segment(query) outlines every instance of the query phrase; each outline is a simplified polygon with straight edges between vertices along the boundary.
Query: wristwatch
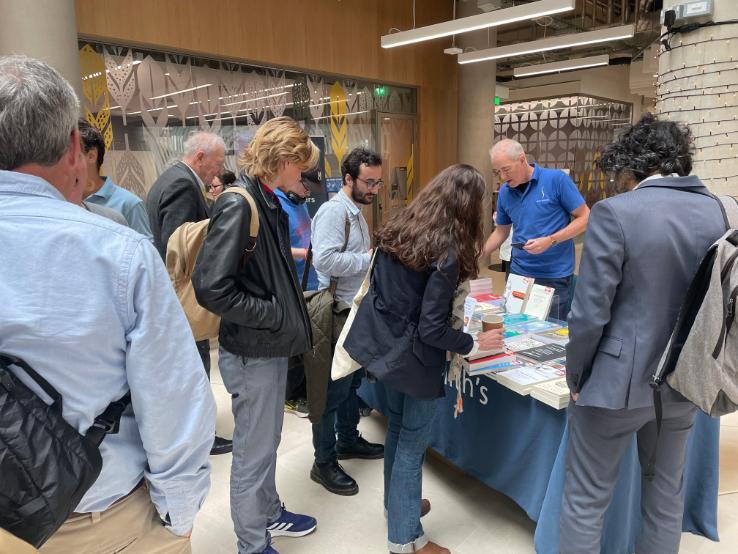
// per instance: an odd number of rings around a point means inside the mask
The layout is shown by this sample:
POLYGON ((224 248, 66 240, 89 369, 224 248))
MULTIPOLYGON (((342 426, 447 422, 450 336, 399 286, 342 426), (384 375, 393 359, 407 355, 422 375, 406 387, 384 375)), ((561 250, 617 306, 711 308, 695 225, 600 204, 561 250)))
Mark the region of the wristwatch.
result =
POLYGON ((553 246, 557 244, 558 242, 553 236, 552 234, 549 238, 551 241, 551 246, 553 246))

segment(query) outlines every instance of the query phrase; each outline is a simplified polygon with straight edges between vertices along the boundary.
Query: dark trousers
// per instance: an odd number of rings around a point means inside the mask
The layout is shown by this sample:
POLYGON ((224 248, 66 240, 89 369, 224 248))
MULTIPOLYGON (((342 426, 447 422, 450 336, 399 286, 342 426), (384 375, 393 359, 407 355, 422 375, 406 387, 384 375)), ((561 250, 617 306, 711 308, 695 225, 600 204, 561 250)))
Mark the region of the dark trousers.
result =
POLYGON ((295 401, 302 398, 303 400, 307 396, 304 365, 299 357, 294 359, 290 359, 290 365, 288 369, 286 386, 285 401, 295 401))
POLYGON ((637 439, 639 457, 642 468, 648 464, 656 446, 655 473, 653 480, 643 479, 641 489, 641 507, 643 522, 635 547, 636 554, 676 554, 679 549, 684 508, 683 473, 687 442, 697 408, 688 402, 664 403, 662 429, 657 439, 654 407, 614 410, 569 404, 569 436, 566 458, 566 476, 561 516, 560 550, 561 554, 589 554, 599 552, 605 512, 612 498, 622 458, 635 435, 637 439))
POLYGON ((197 348, 201 358, 204 368, 209 380, 210 378, 211 361, 210 358, 210 342, 207 338, 206 340, 198 341, 196 342, 197 348))
POLYGON ((339 441, 345 444, 352 444, 359 438, 358 425, 360 419, 359 400, 356 391, 360 385, 364 372, 362 368, 352 374, 336 381, 329 380, 324 413, 319 424, 313 424, 312 429, 316 463, 321 464, 337 461, 336 444, 336 433, 339 441))

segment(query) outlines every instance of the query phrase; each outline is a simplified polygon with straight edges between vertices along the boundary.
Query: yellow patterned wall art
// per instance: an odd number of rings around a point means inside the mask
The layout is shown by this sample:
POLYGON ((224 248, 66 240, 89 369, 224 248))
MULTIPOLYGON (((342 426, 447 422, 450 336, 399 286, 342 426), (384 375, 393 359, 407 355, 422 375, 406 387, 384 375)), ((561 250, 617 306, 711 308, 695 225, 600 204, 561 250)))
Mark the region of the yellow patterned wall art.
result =
POLYGON ((407 166, 406 189, 407 193, 406 195, 408 204, 413 199, 414 195, 414 145, 411 145, 411 153, 406 165, 407 166))
POLYGON ((90 45, 86 45, 80 49, 80 61, 84 99, 83 104, 85 119, 102 133, 107 150, 111 147, 113 140, 113 132, 110 117, 110 105, 106 74, 106 67, 104 59, 90 45))
POLYGON ((346 92, 338 80, 331 87, 329 91, 330 105, 330 124, 331 146, 337 161, 337 174, 341 173, 340 169, 342 161, 348 149, 348 132, 346 92))

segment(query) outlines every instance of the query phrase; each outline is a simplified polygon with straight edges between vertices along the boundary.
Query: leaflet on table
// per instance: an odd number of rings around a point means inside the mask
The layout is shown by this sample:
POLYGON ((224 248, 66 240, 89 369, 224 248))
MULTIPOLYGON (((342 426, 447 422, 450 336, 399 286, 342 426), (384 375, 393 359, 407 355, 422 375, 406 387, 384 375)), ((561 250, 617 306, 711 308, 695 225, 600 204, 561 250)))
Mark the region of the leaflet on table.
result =
POLYGON ((525 277, 511 273, 508 278, 506 285, 504 296, 505 300, 505 309, 508 314, 518 314, 522 312, 531 290, 534 283, 534 279, 529 277, 525 277))
POLYGON ((534 284, 531 288, 530 292, 524 306, 523 311, 525 314, 533 316, 541 320, 545 321, 549 314, 554 295, 555 288, 534 284))

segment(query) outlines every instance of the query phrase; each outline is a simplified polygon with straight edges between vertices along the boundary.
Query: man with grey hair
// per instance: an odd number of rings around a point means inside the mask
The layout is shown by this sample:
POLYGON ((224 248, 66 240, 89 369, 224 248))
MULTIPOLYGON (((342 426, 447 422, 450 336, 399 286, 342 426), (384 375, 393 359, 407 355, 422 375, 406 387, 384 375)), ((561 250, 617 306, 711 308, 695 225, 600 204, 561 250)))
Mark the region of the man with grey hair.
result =
MULTIPOLYGON (((79 206, 85 186, 85 166, 77 123, 79 103, 70 84, 45 63, 22 56, 0 57, 0 241, 0 296, 3 302, 3 315, 0 319, 0 351, 24 360, 63 397, 63 419, 84 435, 104 408, 130 391, 131 402, 121 416, 118 433, 107 435, 101 444, 102 471, 69 517, 43 546, 42 552, 57 553, 96 551, 117 552, 127 548, 141 552, 189 553, 192 523, 211 485, 208 458, 215 422, 215 404, 192 341, 189 326, 157 252, 148 240, 134 231, 84 210, 79 206)), ((3 370, 3 383, 10 372, 42 398, 46 398, 36 382, 13 366, 3 370)), ((4 411, 0 425, 6 429, 16 425, 4 411)), ((0 459, 10 456, 5 442, 0 442, 0 459)))
POLYGON ((512 243, 511 273, 534 278, 537 284, 553 288, 555 294, 549 315, 557 319, 566 320, 572 277, 575 265, 575 255, 573 239, 586 229, 589 213, 589 209, 571 178, 561 170, 543 168, 536 164, 529 164, 522 146, 515 140, 503 139, 493 146, 490 153, 494 173, 503 183, 499 191, 495 220, 495 229, 486 242, 483 252, 488 255, 501 247, 514 228, 512 243))
MULTIPOLYGON (((161 256, 165 261, 167 245, 170 237, 179 226, 187 222, 195 222, 207 219, 210 215, 206 186, 212 182, 213 178, 223 172, 225 155, 225 145, 223 139, 214 133, 199 131, 194 133, 185 141, 183 154, 180 160, 164 171, 151 187, 146 200, 146 206, 154 239, 154 244, 161 256)), ((196 342, 206 374, 210 377, 210 341, 207 339, 196 342)), ((232 441, 216 436, 211 451, 213 455, 224 454, 232 451, 232 441)))

